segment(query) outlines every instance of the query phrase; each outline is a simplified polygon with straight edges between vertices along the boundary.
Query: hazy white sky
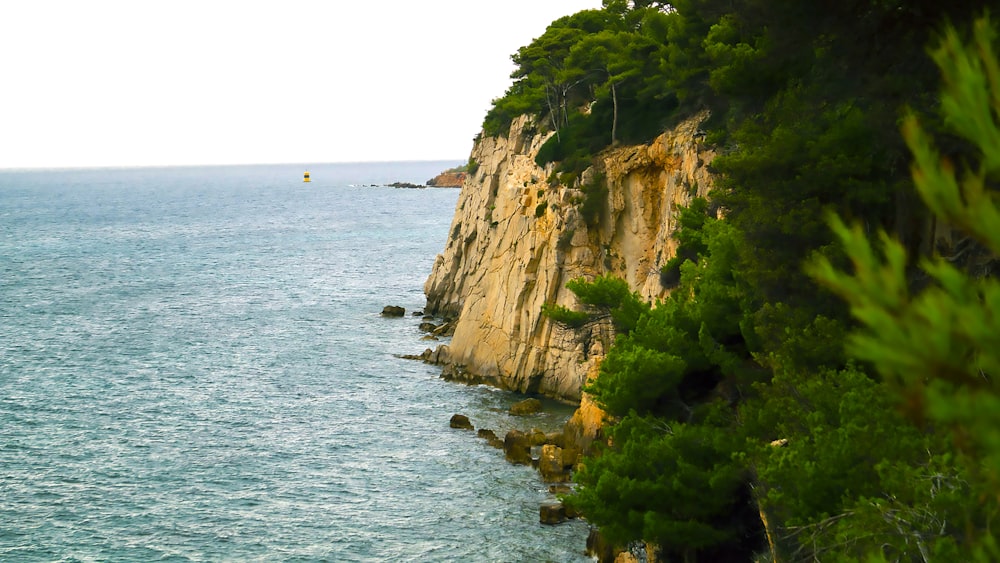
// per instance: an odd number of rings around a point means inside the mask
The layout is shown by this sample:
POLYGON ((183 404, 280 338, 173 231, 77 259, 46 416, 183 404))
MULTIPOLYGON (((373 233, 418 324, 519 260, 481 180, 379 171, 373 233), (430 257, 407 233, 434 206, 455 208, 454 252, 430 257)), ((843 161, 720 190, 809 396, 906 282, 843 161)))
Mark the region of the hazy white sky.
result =
POLYGON ((273 0, 68 1, 28 0, 3 2, 0 11, 0 168, 455 159, 466 159, 491 99, 501 96, 510 83, 511 53, 541 34, 552 20, 584 9, 601 7, 601 0, 509 0, 479 3, 473 0, 385 0, 374 2, 334 0, 273 0))

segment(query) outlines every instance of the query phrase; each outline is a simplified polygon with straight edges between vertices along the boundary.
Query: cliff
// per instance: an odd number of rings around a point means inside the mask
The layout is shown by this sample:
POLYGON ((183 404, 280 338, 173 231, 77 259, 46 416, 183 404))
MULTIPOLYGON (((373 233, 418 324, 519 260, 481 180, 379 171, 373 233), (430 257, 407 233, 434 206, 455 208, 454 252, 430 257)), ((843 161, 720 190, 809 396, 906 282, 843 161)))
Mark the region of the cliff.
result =
POLYGON ((712 181, 705 166, 715 154, 700 143, 698 126, 708 115, 703 113, 679 124, 647 145, 619 147, 607 150, 583 175, 582 182, 605 181, 607 188, 602 214, 589 226, 578 209, 585 196, 578 181, 571 186, 548 182, 553 168, 536 166, 535 154, 550 134, 536 134, 534 124, 526 116, 514 121, 507 137, 482 137, 473 148, 472 160, 480 163, 463 184, 445 250, 438 256, 425 286, 428 313, 455 318, 455 332, 450 345, 441 345, 432 357, 446 366, 446 375, 471 381, 480 381, 526 393, 537 393, 578 402, 585 379, 610 344, 611 326, 601 322, 576 330, 559 326, 541 315, 542 304, 548 301, 576 308, 576 297, 564 286, 570 279, 610 274, 623 278, 644 298, 653 300, 666 294, 659 280, 659 269, 674 253, 675 208, 709 192, 712 181))

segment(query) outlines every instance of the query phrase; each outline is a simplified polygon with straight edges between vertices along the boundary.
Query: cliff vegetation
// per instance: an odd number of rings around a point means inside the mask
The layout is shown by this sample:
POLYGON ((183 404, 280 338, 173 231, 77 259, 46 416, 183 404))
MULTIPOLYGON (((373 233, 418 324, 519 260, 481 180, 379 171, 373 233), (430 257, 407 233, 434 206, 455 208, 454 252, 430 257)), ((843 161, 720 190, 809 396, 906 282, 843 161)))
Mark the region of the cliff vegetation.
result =
MULTIPOLYGON (((662 561, 929 561, 1000 560, 994 529, 1000 506, 999 286, 991 275, 1000 247, 996 188, 1000 175, 1000 72, 994 52, 998 39, 985 19, 974 25, 982 2, 714 0, 641 1, 605 0, 604 7, 561 18, 515 56, 515 82, 484 119, 484 138, 498 155, 534 155, 535 177, 524 176, 522 197, 531 201, 519 243, 541 249, 534 237, 554 225, 570 234, 552 267, 573 263, 573 248, 631 248, 600 229, 640 228, 638 222, 609 221, 631 205, 650 210, 614 164, 631 161, 624 144, 657 143, 666 128, 694 123, 684 138, 712 177, 652 221, 670 222, 672 254, 642 263, 656 272, 661 291, 634 290, 650 280, 606 257, 608 276, 580 261, 570 300, 560 290, 568 280, 531 271, 531 286, 544 283, 547 294, 508 302, 517 325, 497 338, 541 324, 522 310, 540 312, 569 349, 580 342, 595 374, 585 388, 607 415, 606 438, 575 474, 579 489, 567 499, 619 547, 650 544, 662 561), (606 354, 591 354, 596 325, 611 331, 606 354)), ((500 180, 483 184, 479 227, 456 224, 452 261, 471 252, 503 253, 481 234, 519 213, 496 207, 500 180)), ((441 309, 469 307, 463 299, 441 299, 441 309)), ((544 377, 521 390, 545 389, 544 377)), ((650 169, 675 160, 643 160, 650 169)), ((491 306, 482 314, 505 315, 505 309, 491 306)), ((479 176, 499 178, 497 164, 479 176)))

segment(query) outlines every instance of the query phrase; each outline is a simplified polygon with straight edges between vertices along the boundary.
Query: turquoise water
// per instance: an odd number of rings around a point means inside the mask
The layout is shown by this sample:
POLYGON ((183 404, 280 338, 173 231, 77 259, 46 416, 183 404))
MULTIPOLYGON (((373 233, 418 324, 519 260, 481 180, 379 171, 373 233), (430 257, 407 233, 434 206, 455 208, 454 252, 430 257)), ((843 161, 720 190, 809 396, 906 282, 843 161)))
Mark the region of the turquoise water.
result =
POLYGON ((501 454, 470 433, 447 428, 452 413, 466 413, 479 428, 557 428, 569 410, 555 405, 534 419, 512 420, 504 412, 518 397, 497 390, 445 382, 434 367, 395 356, 423 351, 417 318, 383 319, 378 314, 387 303, 418 310, 424 303, 422 288, 436 254, 443 248, 459 191, 446 189, 410 190, 370 186, 395 181, 422 182, 454 162, 308 166, 314 182, 302 184, 303 166, 265 166, 0 172, 0 561, 582 561, 587 527, 582 521, 551 528, 538 524, 538 504, 550 496, 532 469, 508 465, 501 454))

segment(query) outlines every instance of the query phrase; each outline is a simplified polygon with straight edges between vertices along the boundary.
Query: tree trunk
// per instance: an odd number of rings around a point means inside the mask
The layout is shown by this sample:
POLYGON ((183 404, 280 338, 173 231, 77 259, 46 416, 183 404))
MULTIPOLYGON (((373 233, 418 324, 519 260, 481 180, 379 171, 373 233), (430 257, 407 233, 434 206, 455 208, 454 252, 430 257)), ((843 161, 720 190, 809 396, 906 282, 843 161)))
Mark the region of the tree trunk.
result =
POLYGON ((613 103, 613 119, 611 137, 611 144, 612 146, 616 145, 617 141, 617 128, 618 106, 617 98, 616 93, 616 86, 615 82, 611 82, 611 88, 613 103))
POLYGON ((549 108, 549 114, 550 120, 557 138, 557 142, 561 142, 561 139, 559 131, 560 126, 558 112, 558 104, 553 101, 552 97, 556 96, 554 87, 549 89, 548 85, 545 90, 546 92, 546 101, 549 108))

